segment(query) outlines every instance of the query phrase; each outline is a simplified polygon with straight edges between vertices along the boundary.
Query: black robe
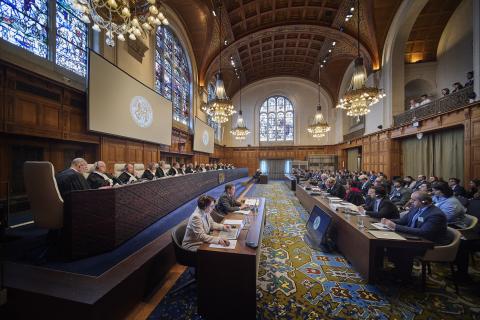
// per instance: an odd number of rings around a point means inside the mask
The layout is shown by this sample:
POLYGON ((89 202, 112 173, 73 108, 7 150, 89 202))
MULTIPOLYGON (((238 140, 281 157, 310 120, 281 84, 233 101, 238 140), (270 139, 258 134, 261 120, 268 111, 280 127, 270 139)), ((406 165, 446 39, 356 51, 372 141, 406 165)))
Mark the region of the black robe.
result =
POLYGON ((193 173, 193 171, 191 167, 187 167, 185 171, 186 175, 187 174, 193 173))
POLYGON ((104 177, 95 172, 93 172, 88 176, 87 181, 92 189, 97 189, 101 187, 108 186, 110 185, 109 181, 105 180, 104 177))
MULTIPOLYGON (((127 172, 123 172, 118 178, 119 181, 123 184, 128 184, 130 180, 130 176, 131 177, 127 172)), ((136 176, 135 179, 136 180, 137 180, 136 176)))
POLYGON ((143 179, 153 180, 155 176, 150 170, 145 170, 141 177, 143 179))
POLYGON ((166 176, 164 171, 160 168, 157 168, 155 175, 159 178, 164 177, 166 176))
POLYGON ((172 168, 169 169, 168 174, 170 176, 174 176, 180 174, 179 169, 176 170, 176 169, 172 167, 172 168))
POLYGON ((72 191, 79 190, 86 190, 91 189, 87 181, 83 175, 75 170, 70 168, 56 174, 55 179, 56 179, 59 190, 62 197, 63 198, 72 191))

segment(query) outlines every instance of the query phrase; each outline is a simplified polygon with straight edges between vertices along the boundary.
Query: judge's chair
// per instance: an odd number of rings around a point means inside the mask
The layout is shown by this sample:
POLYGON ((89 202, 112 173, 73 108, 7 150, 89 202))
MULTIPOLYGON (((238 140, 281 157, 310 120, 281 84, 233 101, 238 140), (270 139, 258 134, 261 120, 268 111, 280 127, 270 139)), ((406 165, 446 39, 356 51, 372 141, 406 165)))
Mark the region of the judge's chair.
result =
POLYGON ((145 167, 143 163, 135 163, 134 166, 134 173, 136 177, 140 178, 143 174, 145 170, 145 167))
POLYGON ((49 162, 27 161, 24 164, 24 181, 26 190, 34 220, 36 227, 45 228, 51 230, 60 230, 63 226, 63 212, 64 202, 60 194, 55 178, 53 165, 49 162))
POLYGON ((115 163, 114 166, 114 175, 117 179, 119 177, 124 170, 125 166, 125 163, 115 163))
POLYGON ((426 284, 426 267, 432 262, 445 263, 449 263, 450 265, 452 276, 454 282, 456 293, 458 293, 458 286, 455 273, 455 268, 454 264, 460 244, 460 242, 462 235, 458 230, 448 227, 447 231, 449 235, 450 239, 453 239, 450 244, 442 246, 436 246, 432 249, 427 250, 424 255, 420 259, 422 266, 422 287, 424 291, 426 284))
MULTIPOLYGON (((196 268, 197 264, 197 254, 196 252, 184 249, 182 246, 183 239, 186 231, 187 226, 187 222, 183 222, 176 227, 175 228, 172 233, 172 241, 176 258, 177 263, 185 266, 190 267, 196 268)), ((196 275, 192 275, 192 279, 183 284, 172 291, 172 295, 182 290, 196 281, 196 275)))

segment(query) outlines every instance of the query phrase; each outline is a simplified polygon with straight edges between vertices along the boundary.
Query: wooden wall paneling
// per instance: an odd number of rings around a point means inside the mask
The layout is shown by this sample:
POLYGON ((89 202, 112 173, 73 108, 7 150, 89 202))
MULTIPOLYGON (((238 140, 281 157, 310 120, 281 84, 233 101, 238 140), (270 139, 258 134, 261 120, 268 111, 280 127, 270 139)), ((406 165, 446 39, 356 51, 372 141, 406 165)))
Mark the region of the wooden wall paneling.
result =
POLYGON ((5 94, 6 90, 6 81, 5 77, 6 67, 0 64, 0 132, 4 132, 5 130, 5 118, 6 110, 5 106, 6 102, 6 98, 5 94))
POLYGON ((465 168, 469 168, 465 171, 464 183, 468 183, 470 179, 476 178, 480 178, 480 112, 479 108, 475 108, 477 109, 470 112, 470 119, 466 119, 465 130, 465 168))

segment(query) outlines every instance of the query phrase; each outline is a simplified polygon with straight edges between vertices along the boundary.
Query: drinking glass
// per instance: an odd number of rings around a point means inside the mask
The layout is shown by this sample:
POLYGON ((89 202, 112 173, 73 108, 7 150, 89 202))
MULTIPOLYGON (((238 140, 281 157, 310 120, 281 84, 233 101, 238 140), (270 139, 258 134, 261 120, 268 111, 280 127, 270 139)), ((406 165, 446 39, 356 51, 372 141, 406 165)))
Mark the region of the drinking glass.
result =
POLYGON ((359 228, 363 228, 365 227, 364 222, 364 217, 366 216, 362 215, 358 215, 357 218, 357 225, 359 228))

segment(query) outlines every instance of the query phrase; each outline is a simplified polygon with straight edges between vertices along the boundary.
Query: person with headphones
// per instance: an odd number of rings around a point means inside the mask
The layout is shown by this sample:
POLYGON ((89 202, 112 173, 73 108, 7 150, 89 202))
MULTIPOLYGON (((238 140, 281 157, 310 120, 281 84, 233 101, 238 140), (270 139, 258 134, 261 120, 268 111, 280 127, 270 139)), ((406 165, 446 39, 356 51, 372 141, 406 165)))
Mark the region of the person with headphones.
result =
MULTIPOLYGON (((397 220, 382 219, 381 222, 390 229, 399 232, 411 235, 429 240, 433 242, 437 245, 445 245, 451 242, 447 232, 447 220, 445 215, 440 209, 433 205, 432 199, 426 192, 417 191, 411 194, 412 203, 412 207, 409 212, 401 218, 397 220)), ((389 258, 395 265, 401 279, 406 280, 410 277, 413 264, 413 258, 424 253, 424 249, 419 250, 414 248, 388 248, 387 254, 389 258)))
POLYGON ((382 218, 395 219, 399 218, 398 208, 386 197, 387 193, 384 187, 380 186, 374 187, 374 196, 373 201, 370 201, 365 207, 365 209, 359 205, 358 209, 360 213, 364 213, 374 218, 382 218))
POLYGON ((97 189, 99 188, 112 186, 117 183, 119 183, 119 181, 114 177, 110 175, 106 172, 106 164, 102 161, 98 161, 94 163, 94 171, 88 175, 87 181, 92 189, 97 189))

